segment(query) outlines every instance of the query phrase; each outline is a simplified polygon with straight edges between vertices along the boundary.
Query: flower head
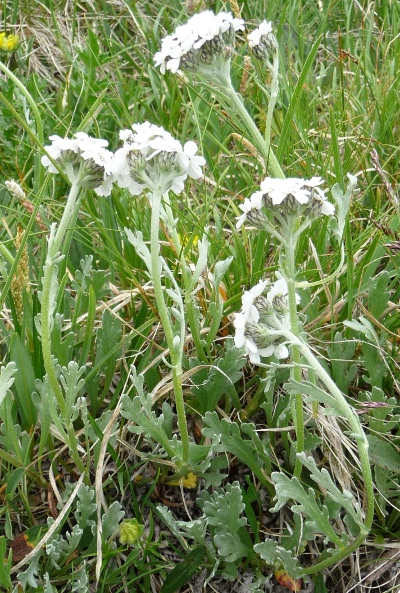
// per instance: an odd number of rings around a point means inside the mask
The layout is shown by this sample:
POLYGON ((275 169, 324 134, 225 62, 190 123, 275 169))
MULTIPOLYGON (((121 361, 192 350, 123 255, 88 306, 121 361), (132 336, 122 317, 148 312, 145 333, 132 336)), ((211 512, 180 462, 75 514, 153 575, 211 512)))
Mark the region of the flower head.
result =
POLYGON ((235 333, 234 340, 236 348, 240 348, 244 347, 246 353, 250 360, 254 364, 260 364, 262 358, 267 358, 274 355, 278 358, 288 358, 288 351, 286 347, 278 343, 274 343, 274 336, 271 336, 268 326, 264 324, 249 323, 243 313, 236 313, 234 320, 235 333))
POLYGON ((0 49, 7 52, 11 52, 16 50, 19 44, 19 36, 15 34, 11 34, 7 35, 3 32, 4 33, 0 33, 0 49))
POLYGON ((271 54, 277 50, 278 45, 275 37, 272 31, 272 23, 264 20, 259 26, 259 27, 249 34, 247 38, 251 51, 256 58, 263 61, 267 60, 271 54))
POLYGON ((311 192, 304 184, 304 180, 299 178, 285 178, 287 179, 272 178, 266 177, 261 184, 261 190, 266 198, 275 206, 283 203, 285 199, 287 203, 291 199, 296 201, 302 205, 307 203, 311 192))
POLYGON ((313 219, 321 214, 328 215, 334 214, 334 206, 328 202, 324 191, 321 187, 323 180, 319 177, 313 177, 309 180, 298 178, 288 178, 284 179, 267 177, 261 183, 260 190, 252 194, 240 207, 244 213, 238 218, 237 229, 246 221, 251 225, 260 228, 266 228, 266 212, 284 217, 294 215, 307 217, 313 219))
MULTIPOLYGON (((276 312, 282 314, 286 312, 287 308, 287 299, 288 289, 286 280, 283 278, 279 278, 274 283, 271 288, 266 295, 267 300, 272 304, 276 312)), ((296 293, 296 304, 300 304, 300 296, 296 293)))
POLYGON ((191 71, 199 71, 205 73, 209 70, 216 56, 221 56, 229 59, 232 51, 231 47, 234 43, 235 31, 244 29, 244 20, 233 17, 231 13, 221 12, 215 15, 209 10, 193 15, 185 25, 178 26, 174 33, 164 38, 162 42, 161 50, 154 55, 155 66, 159 66, 163 75, 167 69, 174 73, 181 69, 191 71))
POLYGON ((205 163, 205 158, 196 155, 197 145, 192 141, 187 142, 184 146, 169 133, 161 127, 146 122, 142 124, 134 124, 131 130, 127 129, 120 132, 120 138, 123 142, 123 146, 116 151, 113 169, 114 174, 120 187, 128 189, 132 195, 137 195, 145 189, 152 189, 159 188, 163 192, 171 189, 176 193, 180 193, 183 189, 185 179, 189 176, 197 180, 202 174, 202 167, 205 163))
MULTIPOLYGON (((47 152, 64 170, 69 179, 73 182, 79 180, 81 186, 90 189, 94 189, 97 194, 106 196, 111 193, 112 184, 114 179, 112 174, 113 164, 113 154, 105 148, 108 144, 107 140, 93 138, 82 132, 77 132, 73 138, 62 138, 57 135, 50 136, 52 144, 45 147, 47 152)), ((48 156, 44 155, 41 160, 42 164, 52 173, 57 173, 58 170, 48 156)))
MULTIPOLYGON (((235 332, 234 341, 236 348, 244 348, 246 353, 253 364, 260 364, 262 358, 274 356, 279 359, 289 357, 289 350, 283 342, 279 331, 290 327, 287 304, 287 296, 288 288, 285 278, 279 278, 272 285, 267 281, 261 281, 251 289, 245 292, 242 298, 242 307, 240 312, 235 314, 234 321, 235 332)), ((296 294, 296 304, 301 300, 296 294)))

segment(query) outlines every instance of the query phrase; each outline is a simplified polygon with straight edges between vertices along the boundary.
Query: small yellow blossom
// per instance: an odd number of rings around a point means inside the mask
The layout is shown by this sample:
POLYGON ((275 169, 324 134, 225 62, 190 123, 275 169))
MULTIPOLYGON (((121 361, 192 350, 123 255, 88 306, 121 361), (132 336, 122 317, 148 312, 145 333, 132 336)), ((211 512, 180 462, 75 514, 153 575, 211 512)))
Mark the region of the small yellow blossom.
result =
POLYGON ((120 530, 119 537, 121 544, 125 544, 134 545, 139 539, 143 531, 143 526, 137 521, 134 517, 133 519, 123 521, 118 529, 120 530))
POLYGON ((19 44, 19 36, 14 34, 11 34, 7 35, 3 32, 4 33, 0 33, 0 49, 4 51, 11 52, 16 50, 19 44))
POLYGON ((189 241, 191 241, 191 245, 194 249, 197 246, 199 238, 196 234, 192 241, 191 239, 192 238, 185 234, 178 233, 178 235, 182 245, 185 247, 188 245, 189 241))
POLYGON ((173 480, 166 483, 170 486, 178 486, 182 483, 183 487, 190 489, 192 489, 196 487, 197 483, 197 477, 194 473, 190 472, 189 474, 180 480, 173 480))

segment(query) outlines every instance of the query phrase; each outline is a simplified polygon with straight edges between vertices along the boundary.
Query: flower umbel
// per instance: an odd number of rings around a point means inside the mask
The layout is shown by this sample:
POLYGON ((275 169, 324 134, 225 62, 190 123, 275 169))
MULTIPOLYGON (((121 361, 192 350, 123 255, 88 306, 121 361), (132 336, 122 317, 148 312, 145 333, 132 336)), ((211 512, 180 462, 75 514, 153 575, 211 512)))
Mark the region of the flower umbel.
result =
MULTIPOLYGON (((81 186, 87 189, 94 189, 98 195, 106 196, 110 195, 112 186, 114 179, 112 174, 113 160, 113 154, 105 148, 108 144, 107 140, 92 138, 83 132, 79 132, 74 135, 74 138, 62 138, 57 135, 50 135, 51 145, 45 147, 47 152, 53 160, 57 162, 64 171, 72 183, 78 180, 81 186)), ((44 155, 41 160, 42 164, 52 173, 57 173, 58 170, 48 156, 44 155)))
POLYGON ((163 39, 161 50, 154 55, 155 66, 159 66, 163 75, 167 69, 174 73, 180 69, 207 74, 214 70, 213 62, 217 59, 229 60, 232 53, 236 30, 244 30, 244 20, 233 17, 232 13, 221 12, 215 15, 209 10, 195 15, 184 25, 179 26, 173 34, 169 35, 163 39))
POLYGON ((146 122, 142 124, 134 124, 131 130, 127 129, 120 132, 120 139, 124 141, 123 147, 116 151, 113 169, 118 185, 122 188, 127 188, 132 195, 139 195, 144 189, 159 190, 163 193, 171 189, 176 193, 180 193, 183 189, 185 179, 189 176, 196 179, 202 176, 202 167, 205 163, 205 158, 196 155, 197 145, 192 141, 187 142, 184 146, 169 133, 161 127, 146 122))

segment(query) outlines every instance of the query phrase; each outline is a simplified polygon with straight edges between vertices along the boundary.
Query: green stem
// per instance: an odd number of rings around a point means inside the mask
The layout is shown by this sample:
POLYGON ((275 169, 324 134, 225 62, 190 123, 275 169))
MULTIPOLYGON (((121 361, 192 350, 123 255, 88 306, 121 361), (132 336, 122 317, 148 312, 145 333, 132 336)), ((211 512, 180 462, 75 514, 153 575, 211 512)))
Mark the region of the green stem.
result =
POLYGON ((368 442, 359 419, 337 386, 319 362, 307 344, 297 337, 290 331, 283 329, 281 334, 298 347, 304 357, 315 372, 318 377, 324 384, 335 400, 335 408, 348 422, 353 436, 356 441, 365 488, 365 506, 366 508, 364 526, 365 524, 365 531, 364 540, 371 527, 374 514, 374 501, 373 482, 369 457, 368 452, 368 442))
POLYGON ((265 140, 245 107, 241 98, 232 85, 230 75, 224 74, 212 81, 220 87, 222 98, 225 99, 225 108, 234 110, 237 115, 239 115, 252 137, 254 144, 262 156, 268 169, 271 171, 272 176, 284 179, 285 176, 270 145, 265 140))
POLYGON ((72 184, 65 208, 59 225, 55 233, 51 238, 44 269, 41 309, 42 351, 44 365, 50 385, 60 410, 60 414, 64 421, 67 431, 67 439, 76 467, 84 473, 85 467, 81 460, 78 452, 76 438, 73 429, 70 425, 70 419, 66 417, 66 404, 63 392, 59 383, 52 357, 51 338, 51 326, 53 315, 51 308, 52 286, 54 277, 57 273, 57 260, 62 244, 64 238, 69 226, 76 204, 79 200, 80 186, 79 179, 72 184))
POLYGON ((190 274, 187 269, 184 253, 179 235, 177 231, 169 198, 168 192, 164 193, 164 205, 168 221, 168 232, 170 233, 175 250, 179 257, 180 266, 185 289, 185 306, 187 319, 190 330, 197 354, 202 362, 209 363, 208 359, 204 351, 204 347, 201 338, 200 329, 195 310, 195 305, 193 299, 193 289, 190 274))
POLYGON ((359 548, 365 540, 367 536, 368 532, 361 532, 357 537, 352 543, 323 561, 313 565, 305 569, 304 572, 307 575, 315 574, 320 572, 325 569, 333 565, 338 563, 347 557, 353 552, 359 548))
MULTIPOLYGON (((287 283, 288 293, 288 305, 291 331, 297 338, 299 335, 299 324, 296 300, 295 283, 296 272, 295 261, 295 256, 296 242, 293 232, 289 232, 286 238, 287 246, 285 250, 285 260, 286 264, 285 277, 287 283)), ((304 416, 302 395, 299 393, 294 396, 292 403, 292 410, 293 418, 296 434, 296 454, 301 453, 304 448, 304 416)), ((291 375, 294 380, 301 382, 302 378, 301 359, 299 348, 295 345, 291 346, 291 360, 294 365, 291 370, 291 375)), ((294 476, 299 478, 302 470, 301 460, 296 457, 294 472, 294 476)))
POLYGON ((154 190, 152 194, 151 229, 151 272, 155 297, 160 318, 170 352, 174 391, 178 425, 180 433, 182 446, 182 452, 181 463, 184 468, 188 466, 189 456, 189 438, 185 411, 182 384, 182 361, 181 363, 183 343, 181 343, 177 346, 174 342, 174 334, 171 321, 164 298, 164 291, 161 280, 162 270, 160 255, 159 233, 162 192, 154 190))

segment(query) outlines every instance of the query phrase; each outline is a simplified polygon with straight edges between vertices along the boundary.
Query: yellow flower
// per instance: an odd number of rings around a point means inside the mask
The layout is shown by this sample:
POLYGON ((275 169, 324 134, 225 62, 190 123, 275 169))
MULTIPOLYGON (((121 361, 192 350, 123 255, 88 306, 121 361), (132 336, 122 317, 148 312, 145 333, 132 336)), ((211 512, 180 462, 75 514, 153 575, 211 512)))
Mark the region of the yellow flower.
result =
POLYGON ((174 480, 167 482, 167 485, 172 486, 179 486, 182 481, 183 488, 184 487, 190 489, 192 489, 196 487, 197 483, 197 476, 193 473, 191 472, 181 480, 174 480))
POLYGON ((6 37, 5 33, 1 33, 0 36, 0 48, 4 51, 11 52, 16 50, 19 44, 19 37, 18 35, 10 34, 6 37))
MULTIPOLYGON (((184 247, 188 245, 189 241, 192 238, 185 234, 183 235, 179 233, 178 233, 181 243, 184 247)), ((194 248, 197 246, 199 238, 197 237, 199 236, 195 236, 191 242, 191 246, 194 248)))
POLYGON ((132 519, 123 521, 118 529, 120 530, 119 537, 121 544, 126 544, 133 545, 137 542, 141 535, 143 531, 143 526, 134 518, 132 519))

